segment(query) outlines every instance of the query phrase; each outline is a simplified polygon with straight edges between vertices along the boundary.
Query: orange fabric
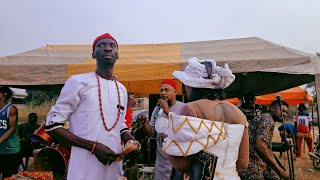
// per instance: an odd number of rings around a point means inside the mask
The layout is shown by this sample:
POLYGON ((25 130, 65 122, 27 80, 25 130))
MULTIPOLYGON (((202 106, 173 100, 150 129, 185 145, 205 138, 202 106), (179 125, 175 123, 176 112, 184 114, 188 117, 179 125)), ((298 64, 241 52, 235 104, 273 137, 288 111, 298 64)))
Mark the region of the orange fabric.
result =
POLYGON ((239 104, 239 102, 238 98, 229 98, 231 99, 227 99, 225 100, 235 105, 239 104))
MULTIPOLYGON (((256 104, 263 104, 267 105, 271 104, 275 99, 276 101, 276 94, 279 94, 282 98, 285 101, 290 105, 296 105, 302 103, 306 103, 308 104, 313 102, 313 98, 306 90, 299 87, 295 87, 293 88, 276 93, 269 94, 260 96, 256 96, 256 104)), ((239 102, 238 98, 230 98, 232 99, 227 99, 227 101, 233 104, 238 104, 239 102)))
POLYGON ((290 89, 276 93, 269 94, 261 96, 257 96, 256 99, 256 104, 271 104, 272 101, 276 100, 276 94, 279 94, 282 98, 285 101, 290 105, 296 105, 302 103, 309 103, 313 102, 313 100, 312 96, 309 95, 306 90, 299 87, 295 87, 290 89))

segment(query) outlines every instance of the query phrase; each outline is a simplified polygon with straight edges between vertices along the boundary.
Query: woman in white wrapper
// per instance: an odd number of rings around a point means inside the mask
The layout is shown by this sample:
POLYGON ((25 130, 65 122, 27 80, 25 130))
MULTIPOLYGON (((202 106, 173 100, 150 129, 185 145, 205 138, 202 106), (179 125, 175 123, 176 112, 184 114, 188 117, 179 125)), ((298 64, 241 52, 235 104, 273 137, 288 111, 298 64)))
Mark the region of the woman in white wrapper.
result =
MULTIPOLYGON (((183 178, 198 179, 201 177, 193 177, 191 169, 194 164, 193 157, 200 152, 207 152, 218 156, 218 158, 214 174, 210 174, 216 179, 240 179, 238 175, 239 170, 247 168, 249 159, 249 140, 246 116, 234 105, 224 100, 224 94, 223 90, 233 82, 235 78, 228 66, 222 67, 217 66, 215 61, 210 59, 200 60, 197 58, 190 58, 187 66, 184 71, 174 71, 173 76, 180 80, 186 87, 187 95, 191 102, 185 105, 182 110, 180 115, 169 113, 169 127, 167 131, 168 135, 164 142, 163 151, 170 155, 169 159, 175 169, 185 174, 183 178)), ((211 179, 213 177, 205 177, 211 179)))

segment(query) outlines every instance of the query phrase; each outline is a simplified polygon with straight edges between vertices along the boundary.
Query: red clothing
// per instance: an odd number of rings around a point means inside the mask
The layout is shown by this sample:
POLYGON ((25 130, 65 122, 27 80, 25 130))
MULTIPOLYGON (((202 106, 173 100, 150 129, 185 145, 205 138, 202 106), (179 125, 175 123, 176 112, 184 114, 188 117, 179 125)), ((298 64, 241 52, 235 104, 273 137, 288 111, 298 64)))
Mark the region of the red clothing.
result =
POLYGON ((302 152, 302 144, 303 138, 306 142, 308 147, 309 152, 312 152, 312 147, 313 143, 312 138, 310 131, 308 131, 308 137, 302 137, 298 135, 297 138, 298 154, 298 156, 301 156, 302 152))
POLYGON ((128 107, 127 110, 127 114, 126 112, 125 119, 126 121, 125 122, 126 126, 130 129, 132 121, 132 117, 133 111, 132 109, 128 107))

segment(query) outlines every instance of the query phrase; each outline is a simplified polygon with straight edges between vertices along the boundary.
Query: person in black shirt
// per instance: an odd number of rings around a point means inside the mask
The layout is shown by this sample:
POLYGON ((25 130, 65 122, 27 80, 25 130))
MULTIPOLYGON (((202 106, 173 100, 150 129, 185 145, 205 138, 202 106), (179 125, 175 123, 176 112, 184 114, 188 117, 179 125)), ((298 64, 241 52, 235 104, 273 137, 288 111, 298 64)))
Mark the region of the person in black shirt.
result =
POLYGON ((36 147, 34 146, 37 146, 33 143, 32 138, 33 134, 40 126, 41 125, 37 124, 38 116, 37 114, 33 112, 34 113, 30 113, 28 117, 28 122, 24 123, 19 125, 19 133, 21 148, 21 155, 22 157, 26 157, 26 164, 24 168, 26 168, 28 164, 28 158, 33 156, 33 151, 36 147))

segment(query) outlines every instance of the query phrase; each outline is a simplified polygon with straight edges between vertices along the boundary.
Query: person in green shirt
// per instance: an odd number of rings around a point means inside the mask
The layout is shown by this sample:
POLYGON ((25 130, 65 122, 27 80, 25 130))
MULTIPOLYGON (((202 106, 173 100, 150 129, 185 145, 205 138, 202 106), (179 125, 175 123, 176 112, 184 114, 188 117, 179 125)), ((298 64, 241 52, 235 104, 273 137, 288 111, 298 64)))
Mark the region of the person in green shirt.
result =
POLYGON ((2 86, 0 89, 0 163, 0 173, 2 173, 3 178, 9 177, 14 174, 17 173, 20 162, 20 145, 18 133, 18 111, 15 106, 8 102, 8 99, 12 96, 12 92, 9 87, 2 86))

